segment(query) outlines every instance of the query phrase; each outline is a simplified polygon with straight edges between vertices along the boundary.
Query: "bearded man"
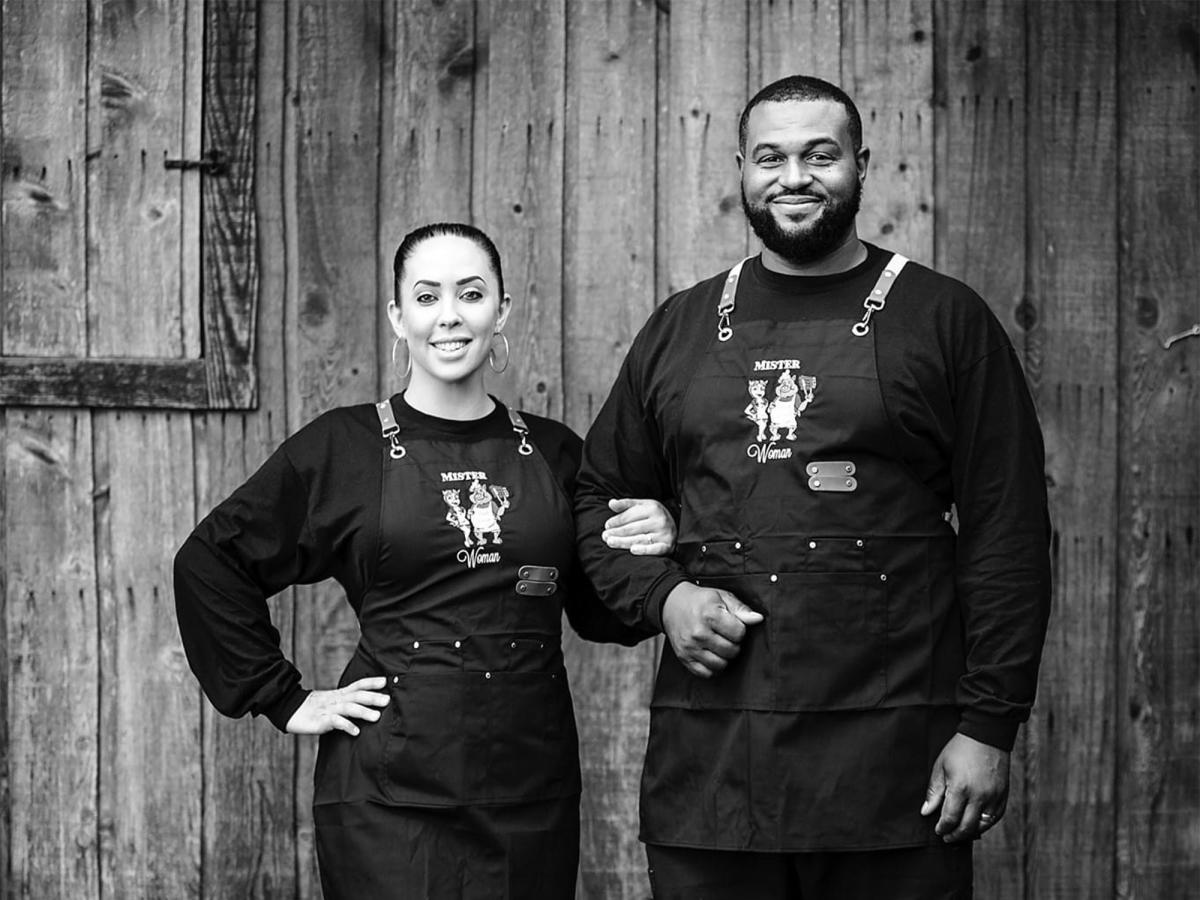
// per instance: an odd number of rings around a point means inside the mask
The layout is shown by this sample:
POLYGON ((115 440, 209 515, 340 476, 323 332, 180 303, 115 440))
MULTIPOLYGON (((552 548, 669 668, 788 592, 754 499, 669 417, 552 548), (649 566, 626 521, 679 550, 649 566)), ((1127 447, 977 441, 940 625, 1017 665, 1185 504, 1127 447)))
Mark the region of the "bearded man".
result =
POLYGON ((586 441, 577 497, 581 558, 606 603, 630 624, 651 625, 668 637, 656 679, 641 796, 641 826, 655 899, 963 898, 972 896, 971 842, 1002 820, 1008 792, 1009 753, 1032 704, 1049 609, 1049 532, 1042 437, 1020 364, 1003 329, 976 293, 954 279, 859 239, 855 224, 870 157, 856 106, 840 88, 815 78, 794 75, 764 87, 742 111, 738 155, 744 211, 763 246, 762 253, 668 298, 642 328, 586 441), (651 496, 679 508, 679 536, 674 557, 631 556, 621 550, 625 516, 610 516, 606 497, 651 496), (766 435, 745 413, 747 392, 753 383, 761 394, 793 405, 794 433, 766 435))

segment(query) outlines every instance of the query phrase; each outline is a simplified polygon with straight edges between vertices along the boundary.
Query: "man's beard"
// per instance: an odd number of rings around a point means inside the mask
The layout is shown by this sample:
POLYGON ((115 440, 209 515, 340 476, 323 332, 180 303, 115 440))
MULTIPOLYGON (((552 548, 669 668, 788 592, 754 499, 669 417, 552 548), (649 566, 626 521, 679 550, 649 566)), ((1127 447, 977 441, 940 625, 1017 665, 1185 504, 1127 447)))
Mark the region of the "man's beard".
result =
POLYGON ((743 185, 741 193, 743 210, 755 233, 767 248, 789 262, 800 265, 816 262, 833 252, 845 239, 859 211, 862 192, 862 182, 855 180, 853 194, 828 200, 815 221, 807 225, 785 230, 771 213, 768 203, 752 205, 748 200, 743 185))

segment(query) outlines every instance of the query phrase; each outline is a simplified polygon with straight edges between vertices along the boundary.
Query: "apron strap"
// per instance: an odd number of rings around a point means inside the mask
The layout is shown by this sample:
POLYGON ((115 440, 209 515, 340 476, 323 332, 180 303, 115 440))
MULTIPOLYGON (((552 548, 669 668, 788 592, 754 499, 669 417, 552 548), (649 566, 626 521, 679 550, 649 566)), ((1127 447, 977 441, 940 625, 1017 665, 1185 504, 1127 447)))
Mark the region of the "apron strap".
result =
POLYGON ((532 446, 528 443, 527 438, 529 431, 528 427, 518 411, 514 409, 506 407, 510 422, 514 431, 520 438, 520 444, 517 451, 524 456, 532 455, 533 450, 532 446))
POLYGON ((399 435, 400 429, 395 419, 390 399, 386 399, 376 403, 375 407, 380 424, 382 436, 391 443, 390 454, 393 459, 402 459, 406 454, 406 450, 400 442, 399 435))
POLYGON ((717 331, 718 341, 725 342, 732 338, 733 333, 729 318, 735 306, 736 292, 741 271, 744 265, 751 257, 747 257, 731 268, 726 281, 717 310, 719 322, 717 331))
POLYGON ((897 276, 909 260, 898 252, 893 254, 868 296, 863 302, 865 312, 861 321, 852 326, 852 333, 859 337, 866 336, 870 330, 870 321, 873 314, 883 309, 886 303, 886 298, 895 282, 897 276))

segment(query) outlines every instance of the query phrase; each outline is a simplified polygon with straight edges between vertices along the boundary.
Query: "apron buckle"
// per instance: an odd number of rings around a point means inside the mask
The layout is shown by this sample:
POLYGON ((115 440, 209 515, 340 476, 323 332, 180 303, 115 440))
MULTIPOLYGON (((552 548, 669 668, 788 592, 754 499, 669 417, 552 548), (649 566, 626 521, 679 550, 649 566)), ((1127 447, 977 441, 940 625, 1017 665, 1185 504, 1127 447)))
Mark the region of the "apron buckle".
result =
POLYGON ((806 466, 806 472, 809 476, 808 487, 815 492, 854 492, 859 484, 855 478, 856 466, 851 460, 812 460, 806 466))

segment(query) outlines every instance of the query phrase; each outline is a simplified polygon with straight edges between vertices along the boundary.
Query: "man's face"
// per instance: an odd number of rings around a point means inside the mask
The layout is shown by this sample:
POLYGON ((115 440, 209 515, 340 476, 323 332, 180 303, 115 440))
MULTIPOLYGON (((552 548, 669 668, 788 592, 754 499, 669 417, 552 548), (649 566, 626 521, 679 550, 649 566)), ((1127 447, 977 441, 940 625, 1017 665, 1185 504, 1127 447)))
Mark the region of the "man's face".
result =
POLYGON ((867 150, 855 154, 845 107, 833 101, 761 102, 750 111, 744 155, 739 155, 743 207, 752 227, 767 249, 795 264, 811 263, 824 258, 852 237, 868 160, 867 150))

